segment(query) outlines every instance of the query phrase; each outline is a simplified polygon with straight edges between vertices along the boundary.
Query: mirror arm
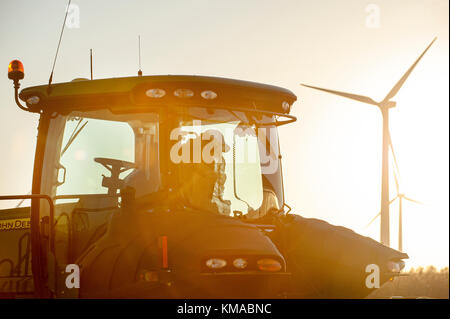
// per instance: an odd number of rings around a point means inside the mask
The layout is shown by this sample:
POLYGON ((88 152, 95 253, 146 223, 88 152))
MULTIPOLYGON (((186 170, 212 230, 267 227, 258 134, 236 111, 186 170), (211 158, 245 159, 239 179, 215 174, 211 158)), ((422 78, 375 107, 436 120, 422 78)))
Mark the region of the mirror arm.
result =
POLYGON ((20 85, 19 81, 15 80, 14 83, 14 89, 15 101, 19 108, 25 111, 31 112, 30 111, 30 109, 21 105, 19 98, 18 89, 19 91, 20 85))

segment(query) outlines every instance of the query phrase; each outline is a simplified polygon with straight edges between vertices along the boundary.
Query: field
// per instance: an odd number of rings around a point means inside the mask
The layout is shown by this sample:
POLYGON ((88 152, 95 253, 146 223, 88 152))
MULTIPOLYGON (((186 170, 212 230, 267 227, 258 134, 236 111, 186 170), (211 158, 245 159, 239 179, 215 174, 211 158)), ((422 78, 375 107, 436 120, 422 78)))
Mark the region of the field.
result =
POLYGON ((449 298, 449 269, 448 267, 437 270, 434 266, 429 266, 426 268, 416 268, 404 273, 404 276, 397 277, 392 281, 385 284, 367 297, 370 298, 389 298, 392 296, 400 296, 408 298, 415 298, 419 297, 430 298, 449 298))

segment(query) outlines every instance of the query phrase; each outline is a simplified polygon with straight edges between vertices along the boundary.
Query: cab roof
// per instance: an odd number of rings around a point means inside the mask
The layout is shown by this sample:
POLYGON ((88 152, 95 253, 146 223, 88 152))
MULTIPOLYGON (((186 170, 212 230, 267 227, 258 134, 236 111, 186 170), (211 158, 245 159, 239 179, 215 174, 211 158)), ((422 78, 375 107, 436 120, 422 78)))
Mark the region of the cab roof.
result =
POLYGON ((142 76, 102 79, 95 80, 79 79, 71 82, 52 84, 51 86, 45 85, 26 88, 20 92, 20 97, 32 111, 36 109, 54 111, 61 113, 65 113, 75 110, 108 108, 167 107, 172 105, 189 106, 200 106, 216 108, 236 108, 266 111, 285 114, 289 114, 290 108, 297 98, 291 91, 280 87, 252 82, 218 77, 177 75, 156 75, 154 76, 142 76), (40 99, 29 99, 34 96, 40 99))

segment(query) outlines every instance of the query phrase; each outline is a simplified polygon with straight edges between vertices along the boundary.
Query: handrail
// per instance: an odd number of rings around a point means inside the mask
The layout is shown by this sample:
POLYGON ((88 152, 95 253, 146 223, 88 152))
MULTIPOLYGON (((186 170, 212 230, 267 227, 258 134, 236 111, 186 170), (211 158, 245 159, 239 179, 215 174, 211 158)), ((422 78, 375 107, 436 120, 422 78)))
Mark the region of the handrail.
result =
POLYGON ((90 197, 93 198, 103 197, 101 198, 108 198, 108 197, 112 198, 116 198, 121 197, 121 194, 119 193, 117 194, 83 194, 63 195, 58 195, 53 197, 54 200, 73 199, 88 198, 90 197))
MULTIPOLYGON (((50 221, 49 226, 50 228, 49 233, 50 249, 53 254, 55 253, 54 240, 53 241, 54 223, 54 205, 52 200, 50 196, 43 194, 31 194, 29 195, 0 195, 0 200, 9 200, 32 199, 46 199, 49 204, 50 211, 49 214, 50 221)), ((31 216, 31 227, 33 227, 33 216, 31 216)), ((39 217, 37 220, 39 221, 39 217)), ((38 229, 40 228, 35 228, 38 229)))

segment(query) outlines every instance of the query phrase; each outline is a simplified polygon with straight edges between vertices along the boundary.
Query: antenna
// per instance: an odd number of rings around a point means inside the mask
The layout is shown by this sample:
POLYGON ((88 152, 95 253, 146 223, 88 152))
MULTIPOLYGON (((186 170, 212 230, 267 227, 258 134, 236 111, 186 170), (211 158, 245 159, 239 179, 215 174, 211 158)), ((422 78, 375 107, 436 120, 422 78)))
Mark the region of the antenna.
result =
POLYGON ((92 49, 90 49, 90 70, 91 80, 93 80, 93 68, 92 49))
POLYGON ((140 34, 138 37, 138 47, 139 61, 139 65, 138 76, 142 76, 141 63, 141 51, 140 38, 140 34))
POLYGON ((53 63, 52 70, 50 75, 49 80, 47 91, 48 94, 50 94, 51 90, 51 86, 53 75, 54 70, 57 58, 59 51, 60 46, 64 30, 69 9, 71 2, 71 0, 69 0, 68 3, 65 15, 64 21, 62 27, 58 44, 55 56, 53 63))

